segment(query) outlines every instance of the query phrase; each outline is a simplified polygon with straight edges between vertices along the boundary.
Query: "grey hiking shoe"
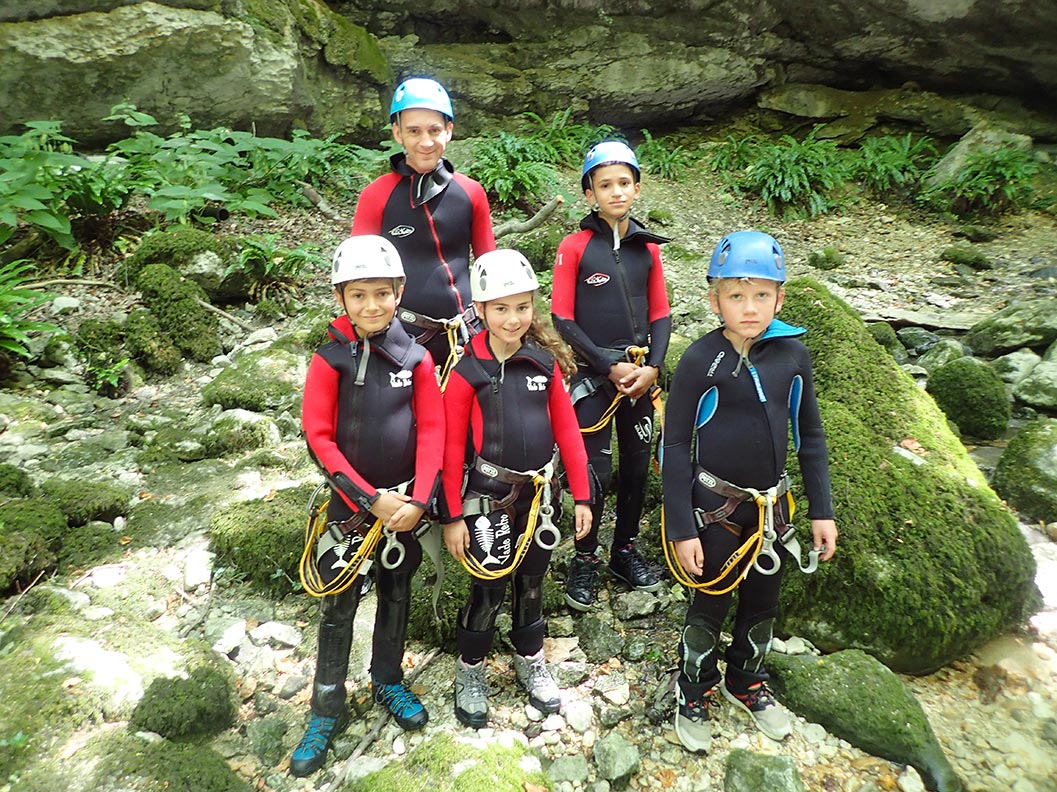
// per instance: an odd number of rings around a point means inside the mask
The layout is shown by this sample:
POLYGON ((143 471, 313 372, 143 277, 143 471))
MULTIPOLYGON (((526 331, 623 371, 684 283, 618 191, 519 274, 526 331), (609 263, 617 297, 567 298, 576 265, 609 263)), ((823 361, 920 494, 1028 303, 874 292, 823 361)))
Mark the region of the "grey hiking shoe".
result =
POLYGON ((538 711, 545 713, 555 713, 560 709, 561 703, 560 690, 547 668, 542 648, 535 655, 529 656, 514 655, 514 663, 517 679, 528 694, 530 702, 538 711))
POLYGON ((733 693, 724 681, 721 688, 723 696, 741 711, 751 716, 760 730, 768 737, 779 742, 791 733, 791 721, 788 713, 774 698, 766 683, 760 682, 750 687, 745 694, 733 693))
MULTIPOLYGON (((684 683, 678 682, 675 691, 677 708, 675 716, 675 730, 680 742, 687 750, 697 753, 706 753, 711 749, 712 735, 709 712, 713 690, 684 691, 684 683)), ((700 686, 686 685, 691 688, 700 686)))
POLYGON ((456 658, 455 701, 454 711, 458 720, 465 725, 477 729, 484 727, 487 723, 488 713, 488 690, 485 680, 485 664, 483 660, 473 665, 465 664, 461 658, 456 658))

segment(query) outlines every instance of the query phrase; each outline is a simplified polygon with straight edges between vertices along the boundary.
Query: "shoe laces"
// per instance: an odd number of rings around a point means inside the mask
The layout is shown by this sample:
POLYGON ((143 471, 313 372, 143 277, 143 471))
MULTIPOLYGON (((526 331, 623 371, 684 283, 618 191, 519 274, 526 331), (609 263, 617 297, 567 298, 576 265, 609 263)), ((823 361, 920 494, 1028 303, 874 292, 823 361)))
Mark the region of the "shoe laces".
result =
POLYGON ((528 680, 529 686, 535 687, 541 684, 553 684, 553 679, 545 662, 544 658, 541 656, 533 660, 527 661, 528 680))
POLYGON ((305 733, 298 746, 298 751, 308 751, 312 753, 318 753, 326 749, 327 744, 336 729, 338 718, 313 715, 310 720, 305 733))
POLYGON ((462 680, 468 694, 473 697, 487 697, 490 692, 485 680, 484 666, 483 662, 476 666, 463 664, 462 680))
POLYGON ((378 700, 385 704, 394 715, 404 716, 422 707, 420 700, 407 686, 399 683, 392 683, 379 686, 378 700))
POLYGON ((597 571, 598 564, 596 560, 586 558, 582 559, 578 556, 571 566, 570 574, 573 586, 593 589, 597 581, 598 569, 597 571))
POLYGON ((772 693, 764 683, 761 683, 751 688, 744 694, 734 694, 751 712, 758 712, 777 705, 772 693))
POLYGON ((621 560, 627 567, 629 571, 635 577, 646 576, 649 572, 649 568, 645 560, 632 544, 630 544, 617 552, 621 560))

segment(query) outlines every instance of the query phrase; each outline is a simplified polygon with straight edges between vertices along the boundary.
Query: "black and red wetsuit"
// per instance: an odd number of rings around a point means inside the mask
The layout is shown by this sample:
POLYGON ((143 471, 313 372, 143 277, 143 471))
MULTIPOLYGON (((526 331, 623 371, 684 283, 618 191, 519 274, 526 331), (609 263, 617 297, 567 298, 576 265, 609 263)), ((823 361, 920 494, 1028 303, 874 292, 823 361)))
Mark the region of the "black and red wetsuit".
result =
MULTIPOLYGON (((670 337, 671 319, 659 244, 669 240, 648 231, 632 218, 626 233, 615 247, 612 228, 594 211, 581 221, 581 231, 565 238, 559 246, 554 270, 551 307, 555 327, 576 354, 579 368, 570 385, 573 393, 591 392, 574 403, 581 428, 595 425, 617 393, 608 376, 612 364, 626 359, 625 351, 629 346, 650 347, 644 364, 662 368, 670 337)), ((616 423, 621 473, 613 547, 624 546, 637 536, 644 498, 653 436, 653 405, 645 396, 634 403, 623 398, 612 422, 600 431, 584 436, 592 471, 597 478, 599 497, 595 499, 591 533, 575 543, 579 553, 594 553, 598 546, 597 534, 603 511, 604 497, 612 481, 612 423, 616 423)))
MULTIPOLYGON (((347 316, 340 316, 328 328, 332 340, 318 349, 310 362, 303 396, 302 423, 310 454, 323 471, 331 490, 327 521, 341 521, 358 511, 367 511, 379 495, 378 488, 391 488, 415 478, 410 494, 412 502, 425 509, 439 484, 444 434, 443 406, 431 356, 409 336, 401 324, 394 321, 385 331, 360 339, 347 316)), ((396 534, 405 550, 404 562, 392 571, 377 563, 378 605, 373 636, 372 679, 387 684, 402 682, 402 664, 410 599, 410 580, 421 561, 421 549, 412 532, 396 534)), ((354 618, 362 588, 355 583, 344 592, 323 598, 312 708, 318 716, 337 717, 345 711, 345 687, 354 618)), ((319 568, 324 581, 332 580, 338 570, 319 568)), ((336 556, 335 567, 343 561, 336 556)))
MULTIPOLYGON (((384 236, 394 244, 400 254, 406 276, 406 284, 400 307, 437 320, 446 320, 462 315, 471 307, 468 267, 471 248, 475 258, 496 248, 489 205, 484 189, 478 182, 456 171, 447 160, 441 159, 435 171, 420 175, 409 166, 402 152, 391 158, 392 172, 375 179, 361 193, 356 207, 352 229, 352 235, 372 234, 384 236)), ((443 363, 448 353, 442 336, 431 335, 425 344, 438 363, 443 363)), ((406 322, 409 331, 417 337, 424 331, 406 322)))
MULTIPOLYGON (((718 327, 693 343, 682 356, 672 380, 667 402, 662 461, 666 537, 670 542, 700 537, 705 559, 702 580, 712 580, 720 575, 722 563, 758 528, 758 507, 751 501, 740 504, 727 519, 729 524, 711 523, 698 529, 693 510, 713 511, 727 500, 696 481, 697 465, 735 486, 763 491, 777 484, 784 471, 790 436, 798 458, 809 503, 809 519, 833 519, 826 443, 814 389, 809 351, 798 338, 805 331, 774 319, 743 360, 718 327)), ((738 588, 738 606, 731 645, 727 652, 727 680, 737 692, 768 678, 763 663, 777 610, 781 572, 767 576, 753 568, 738 588)), ((716 656, 720 632, 733 598, 733 591, 719 596, 697 592, 688 610, 681 654, 689 682, 707 690, 720 680, 716 656)), ((778 522, 787 518, 784 500, 778 500, 775 518, 778 522)), ((777 548, 784 562, 791 558, 782 547, 777 548)))
MULTIPOLYGON (((471 340, 466 354, 453 370, 444 394, 447 429, 444 458, 441 512, 446 523, 462 518, 463 473, 467 455, 467 437, 473 456, 514 471, 540 470, 552 460, 556 442, 575 502, 585 504, 592 502, 586 456, 576 417, 559 370, 552 355, 528 340, 513 356, 499 363, 489 347, 490 333, 482 332, 471 340)), ((552 553, 533 543, 514 574, 495 581, 473 579, 469 601, 461 613, 457 639, 462 660, 473 664, 486 655, 491 647, 496 615, 505 598, 506 580, 513 577, 513 629, 509 637, 520 655, 531 656, 542 647, 544 624, 542 616, 542 582, 552 553)), ((504 566, 526 525, 534 487, 527 484, 512 505, 513 525, 506 524, 502 547, 491 547, 491 554, 504 566)), ((510 494, 512 487, 472 469, 466 491, 499 499, 510 494)), ((473 525, 469 525, 471 541, 470 553, 482 561, 486 556, 473 525)))

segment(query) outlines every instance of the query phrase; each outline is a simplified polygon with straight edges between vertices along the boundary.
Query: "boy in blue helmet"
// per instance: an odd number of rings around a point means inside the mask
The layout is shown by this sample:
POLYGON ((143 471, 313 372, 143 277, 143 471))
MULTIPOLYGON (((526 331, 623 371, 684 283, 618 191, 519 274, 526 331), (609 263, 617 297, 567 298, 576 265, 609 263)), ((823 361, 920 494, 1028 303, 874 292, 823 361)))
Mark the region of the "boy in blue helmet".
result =
POLYGON ((649 396, 659 376, 669 342, 671 319, 659 244, 669 240, 648 231, 629 214, 640 193, 641 172, 634 152, 622 141, 605 141, 594 146, 586 156, 582 171, 582 188, 592 212, 580 222, 581 231, 564 238, 558 249, 552 286, 552 315, 556 329, 576 353, 578 370, 569 385, 597 490, 590 533, 575 542, 576 551, 566 577, 565 600, 571 608, 585 612, 594 605, 599 563, 596 553, 605 497, 612 481, 612 435, 615 422, 619 451, 619 483, 616 501, 616 521, 609 565, 610 572, 635 590, 656 591, 661 580, 635 547, 644 501, 654 433, 654 408, 649 396))
POLYGON ((826 444, 815 395, 809 352, 798 338, 806 332, 776 319, 784 299, 785 259, 777 241, 762 232, 745 231, 728 234, 716 248, 709 265, 710 305, 724 323, 692 344, 682 356, 673 378, 667 402, 662 461, 665 538, 674 552, 673 573, 694 590, 682 633, 675 727, 681 743, 690 751, 707 752, 711 743, 709 708, 716 686, 738 710, 748 714, 766 736, 779 741, 791 732, 790 717, 769 692, 764 660, 772 638, 773 620, 777 614, 781 571, 790 558, 791 505, 785 468, 788 438, 792 436, 806 488, 815 557, 829 561, 836 549, 837 530, 833 518, 826 444), (737 588, 738 603, 724 676, 718 669, 719 634, 737 588))
POLYGON ((435 80, 417 77, 404 80, 395 90, 390 109, 392 136, 404 149, 390 159, 392 171, 369 184, 359 195, 351 234, 377 234, 389 239, 398 249, 408 275, 398 317, 420 344, 426 347, 445 374, 457 360, 456 352, 480 326, 472 307, 469 283, 469 258, 496 249, 489 205, 482 185, 457 171, 443 156, 453 134, 454 116, 448 92, 435 80))

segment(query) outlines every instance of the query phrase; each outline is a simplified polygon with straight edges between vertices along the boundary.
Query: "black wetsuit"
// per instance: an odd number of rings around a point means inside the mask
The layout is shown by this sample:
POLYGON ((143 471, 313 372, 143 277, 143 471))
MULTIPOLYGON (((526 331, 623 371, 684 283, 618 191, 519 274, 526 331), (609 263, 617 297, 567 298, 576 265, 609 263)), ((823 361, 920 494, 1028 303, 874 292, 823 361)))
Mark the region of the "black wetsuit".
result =
MULTIPOLYGON (((705 558, 703 581, 718 577, 722 563, 758 528, 758 508, 752 501, 740 504, 727 520, 733 525, 709 524, 699 531, 694 520, 694 509, 713 511, 726 500, 695 481, 695 464, 735 486, 763 491, 777 484, 785 468, 790 434, 796 450, 809 503, 809 519, 833 519, 826 445, 813 385, 810 357, 807 348, 796 338, 805 331, 775 319, 744 360, 718 328, 692 344, 682 356, 672 381, 667 403, 662 459, 666 537, 671 542, 700 536, 705 558)), ((732 645, 727 652, 727 679, 731 689, 742 691, 755 682, 768 679, 762 664, 771 635, 771 624, 777 612, 781 573, 766 576, 753 569, 738 588, 739 600, 732 645)), ((687 615, 681 652, 688 681, 710 689, 719 679, 715 649, 734 592, 714 596, 697 591, 687 615)), ((784 502, 780 500, 775 519, 784 519, 784 502)), ((740 566, 721 581, 720 586, 732 580, 740 566)), ((784 567, 790 556, 780 549, 784 567)))

